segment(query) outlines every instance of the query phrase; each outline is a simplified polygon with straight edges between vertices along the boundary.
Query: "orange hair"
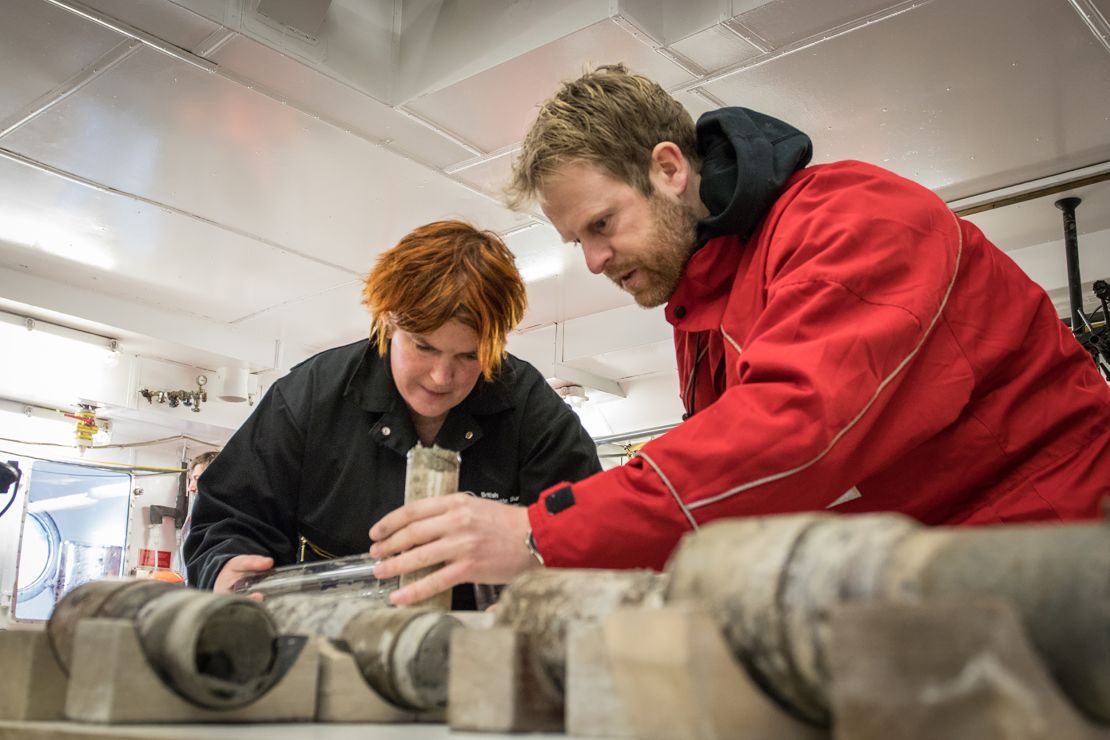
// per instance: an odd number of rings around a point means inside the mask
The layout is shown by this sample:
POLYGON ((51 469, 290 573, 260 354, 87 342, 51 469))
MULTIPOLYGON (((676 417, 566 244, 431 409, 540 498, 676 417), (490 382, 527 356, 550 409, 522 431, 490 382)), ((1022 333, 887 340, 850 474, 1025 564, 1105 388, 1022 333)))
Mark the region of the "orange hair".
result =
POLYGON ((500 366, 508 334, 522 319, 527 304, 525 287, 512 254, 498 236, 460 221, 451 220, 434 222, 417 228, 404 237, 396 246, 381 254, 365 282, 362 301, 372 314, 371 339, 376 341, 379 353, 384 356, 388 347, 390 322, 405 331, 420 334, 433 332, 452 319, 472 328, 479 337, 478 358, 485 379, 490 381, 500 366))

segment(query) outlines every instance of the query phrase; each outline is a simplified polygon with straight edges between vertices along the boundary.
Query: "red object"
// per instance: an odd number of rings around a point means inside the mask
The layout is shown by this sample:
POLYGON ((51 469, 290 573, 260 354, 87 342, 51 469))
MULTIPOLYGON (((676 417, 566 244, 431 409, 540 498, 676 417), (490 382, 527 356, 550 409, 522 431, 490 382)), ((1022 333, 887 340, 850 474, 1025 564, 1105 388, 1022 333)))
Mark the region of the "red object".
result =
POLYGON ((170 566, 172 555, 171 551, 148 549, 144 548, 139 550, 139 567, 169 568, 170 566))
POLYGON ((1065 520, 1096 517, 1100 499, 1110 494, 1110 391, 1086 353, 1059 319, 1048 296, 972 224, 957 219, 934 193, 881 169, 853 161, 811 167, 796 173, 746 245, 734 237, 715 238, 694 254, 665 312, 674 327, 683 400, 696 415, 646 446, 630 463, 572 485, 574 504, 545 505, 556 486, 528 510, 537 546, 549 566, 661 567, 683 533, 717 518, 805 511, 900 512, 932 525, 1065 520))

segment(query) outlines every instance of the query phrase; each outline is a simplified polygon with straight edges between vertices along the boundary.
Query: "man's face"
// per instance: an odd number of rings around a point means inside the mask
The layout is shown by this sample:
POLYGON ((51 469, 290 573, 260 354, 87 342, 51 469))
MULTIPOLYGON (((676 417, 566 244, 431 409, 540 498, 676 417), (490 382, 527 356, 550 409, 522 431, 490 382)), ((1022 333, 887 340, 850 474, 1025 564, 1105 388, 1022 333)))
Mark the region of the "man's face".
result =
POLYGON ((391 337, 390 362, 395 384, 415 420, 433 421, 442 420, 452 408, 462 402, 474 387, 481 373, 481 366, 477 357, 479 343, 477 333, 469 327, 453 319, 434 331, 424 334, 415 334, 393 327, 391 337))
POLYGON ((675 199, 656 193, 648 198, 634 188, 610 176, 595 165, 582 163, 564 165, 545 181, 539 200, 542 209, 565 241, 580 242, 588 268, 595 274, 603 273, 624 290, 630 293, 638 304, 646 308, 661 305, 671 297, 693 248, 697 219, 692 209, 675 199))

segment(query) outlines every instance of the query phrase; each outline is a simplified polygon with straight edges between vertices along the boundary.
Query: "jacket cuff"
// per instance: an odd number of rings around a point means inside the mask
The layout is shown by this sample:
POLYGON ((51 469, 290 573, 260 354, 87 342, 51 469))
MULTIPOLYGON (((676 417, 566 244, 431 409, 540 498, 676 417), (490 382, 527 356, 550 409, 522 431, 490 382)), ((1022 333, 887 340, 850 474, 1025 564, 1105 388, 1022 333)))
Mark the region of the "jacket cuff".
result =
POLYGON ((664 488, 654 472, 633 461, 627 465, 598 474, 574 484, 561 483, 543 491, 536 502, 527 509, 537 549, 548 567, 606 568, 649 568, 661 570, 682 535, 691 530, 689 522, 672 497, 664 488))

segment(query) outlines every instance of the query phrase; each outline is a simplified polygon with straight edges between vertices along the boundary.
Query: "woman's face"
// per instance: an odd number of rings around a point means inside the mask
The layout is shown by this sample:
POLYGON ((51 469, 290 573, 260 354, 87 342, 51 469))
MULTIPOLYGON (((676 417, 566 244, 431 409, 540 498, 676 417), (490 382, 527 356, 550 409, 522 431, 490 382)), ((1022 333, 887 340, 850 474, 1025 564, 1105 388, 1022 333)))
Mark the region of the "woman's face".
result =
POLYGON ((207 463, 198 463, 191 468, 188 477, 187 486, 187 490, 190 496, 197 494, 197 481, 207 467, 207 463))
POLYGON ((440 421, 471 392, 482 372, 477 356, 479 338, 474 330, 455 320, 450 320, 434 331, 424 334, 414 334, 395 327, 392 329, 390 358, 392 374, 397 388, 416 421, 440 421))

